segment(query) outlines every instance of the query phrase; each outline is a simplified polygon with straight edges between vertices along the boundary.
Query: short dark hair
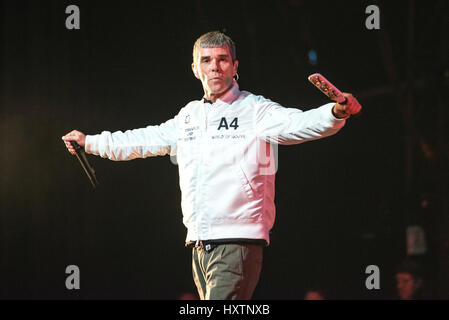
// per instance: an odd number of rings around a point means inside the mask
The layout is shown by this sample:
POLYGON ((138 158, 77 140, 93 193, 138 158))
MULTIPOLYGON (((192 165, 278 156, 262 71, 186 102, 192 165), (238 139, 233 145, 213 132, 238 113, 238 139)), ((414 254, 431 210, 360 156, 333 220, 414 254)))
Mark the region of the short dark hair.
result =
POLYGON ((229 49, 233 64, 236 59, 236 49, 234 41, 230 37, 219 31, 213 31, 206 33, 199 37, 194 44, 193 49, 193 62, 197 57, 199 47, 200 48, 209 48, 226 47, 229 49))
POLYGON ((420 264, 416 261, 412 259, 408 258, 406 258, 397 266, 395 272, 398 273, 408 273, 412 275, 415 279, 420 278, 422 278, 422 269, 420 264))

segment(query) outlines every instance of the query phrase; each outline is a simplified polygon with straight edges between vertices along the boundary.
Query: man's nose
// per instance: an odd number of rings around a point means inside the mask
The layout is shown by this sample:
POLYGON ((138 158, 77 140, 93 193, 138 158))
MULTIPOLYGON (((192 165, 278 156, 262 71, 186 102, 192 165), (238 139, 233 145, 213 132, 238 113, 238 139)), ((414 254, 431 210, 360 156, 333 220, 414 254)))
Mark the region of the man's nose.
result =
POLYGON ((213 71, 218 71, 220 70, 219 61, 217 59, 213 59, 211 65, 212 72, 213 71))

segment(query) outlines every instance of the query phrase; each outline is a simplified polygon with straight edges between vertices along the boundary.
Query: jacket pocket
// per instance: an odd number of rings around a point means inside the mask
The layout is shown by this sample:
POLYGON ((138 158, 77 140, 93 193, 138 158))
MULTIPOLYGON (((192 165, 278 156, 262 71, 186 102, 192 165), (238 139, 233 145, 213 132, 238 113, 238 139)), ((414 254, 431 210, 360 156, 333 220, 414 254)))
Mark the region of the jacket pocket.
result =
POLYGON ((254 200, 256 199, 256 195, 255 191, 250 182, 247 176, 244 171, 240 165, 241 164, 237 164, 233 166, 236 173, 239 179, 241 186, 241 188, 245 195, 247 196, 248 200, 254 200))

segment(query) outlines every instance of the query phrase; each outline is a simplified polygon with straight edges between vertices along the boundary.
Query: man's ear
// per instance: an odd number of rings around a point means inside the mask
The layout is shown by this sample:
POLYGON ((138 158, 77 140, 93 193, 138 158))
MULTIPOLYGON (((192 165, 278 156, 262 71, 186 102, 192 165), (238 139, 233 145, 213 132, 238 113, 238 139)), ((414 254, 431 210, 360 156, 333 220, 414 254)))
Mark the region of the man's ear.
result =
POLYGON ((197 71, 196 66, 193 62, 191 66, 192 68, 192 70, 194 74, 197 79, 201 79, 200 78, 197 71))
POLYGON ((235 60, 234 63, 233 68, 234 66, 233 75, 234 76, 236 76, 238 69, 238 64, 239 64, 238 60, 235 60))

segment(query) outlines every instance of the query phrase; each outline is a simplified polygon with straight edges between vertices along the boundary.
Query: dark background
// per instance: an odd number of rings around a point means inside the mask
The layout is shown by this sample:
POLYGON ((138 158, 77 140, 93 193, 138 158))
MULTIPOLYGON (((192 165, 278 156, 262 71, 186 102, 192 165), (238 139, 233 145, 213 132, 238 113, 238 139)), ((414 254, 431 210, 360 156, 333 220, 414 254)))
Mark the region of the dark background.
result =
POLYGON ((350 119, 337 136, 296 146, 280 146, 276 186, 277 219, 271 235, 271 244, 265 251, 263 271, 254 299, 301 299, 307 287, 319 284, 327 289, 330 297, 341 299, 381 299, 391 297, 394 287, 393 269, 406 255, 405 229, 409 225, 419 224, 426 231, 427 253, 416 258, 425 266, 428 287, 440 298, 449 297, 448 260, 449 246, 447 108, 449 75, 447 41, 448 1, 177 1, 72 1, 1 1, 0 116, 0 299, 177 299, 182 292, 196 292, 191 275, 191 252, 184 247, 185 229, 182 223, 177 167, 166 157, 119 162, 88 156, 102 186, 94 191, 76 159, 67 152, 60 137, 74 129, 90 134, 156 125, 172 117, 188 102, 203 97, 201 84, 190 71, 192 44, 202 33, 222 29, 236 42, 241 89, 260 94, 284 105, 308 110, 329 101, 307 81, 307 75, 319 71, 344 91, 354 93, 364 107, 362 116, 350 119), (70 291, 65 288, 65 268, 72 263, 81 269, 81 289, 70 291), (374 263, 381 270, 381 290, 367 291, 365 268, 374 263), (371 4, 379 5, 381 17, 380 31, 365 29, 366 7, 371 4), (74 3, 81 11, 81 30, 67 30, 65 8, 74 3), (315 64, 307 58, 309 50, 315 49, 319 59, 315 64))

